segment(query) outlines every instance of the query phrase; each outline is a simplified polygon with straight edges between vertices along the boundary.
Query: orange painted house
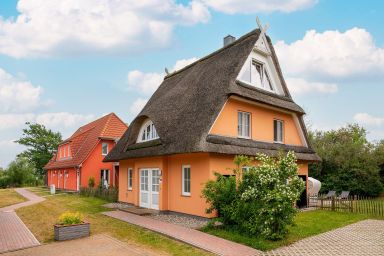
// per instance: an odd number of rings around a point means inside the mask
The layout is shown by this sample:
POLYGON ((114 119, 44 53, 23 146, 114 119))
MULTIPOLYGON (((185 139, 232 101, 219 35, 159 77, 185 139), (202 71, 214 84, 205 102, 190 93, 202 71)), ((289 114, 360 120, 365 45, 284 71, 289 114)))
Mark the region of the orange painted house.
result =
POLYGON ((60 189, 78 191, 80 187, 87 187, 89 178, 94 176, 96 186, 100 185, 101 180, 103 185, 114 186, 118 186, 118 182, 119 168, 118 163, 105 163, 101 161, 115 145, 117 141, 127 129, 127 125, 118 117, 113 112, 103 117, 81 127, 69 138, 63 141, 59 146, 56 153, 44 168, 47 172, 47 176, 48 186, 53 185, 60 189))
POLYGON ((224 47, 195 62, 180 70, 167 75, 163 82, 104 161, 119 162, 120 169, 119 182, 119 201, 143 207, 207 217, 215 216, 204 211, 207 207, 205 200, 201 195, 202 188, 209 179, 214 179, 214 171, 227 175, 232 174, 234 156, 240 154, 252 156, 260 152, 275 156, 281 151, 294 150, 300 165, 298 174, 307 181, 308 171, 308 162, 320 160, 309 144, 306 129, 303 120, 304 110, 293 101, 286 85, 275 53, 270 38, 257 29, 236 40, 230 36, 226 37, 224 47))

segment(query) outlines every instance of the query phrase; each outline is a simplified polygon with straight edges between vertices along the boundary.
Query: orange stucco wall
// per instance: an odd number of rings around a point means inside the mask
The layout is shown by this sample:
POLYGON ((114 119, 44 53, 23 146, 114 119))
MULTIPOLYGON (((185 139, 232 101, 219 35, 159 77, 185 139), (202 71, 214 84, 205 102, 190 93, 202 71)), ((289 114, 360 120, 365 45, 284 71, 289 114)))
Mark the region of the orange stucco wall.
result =
POLYGON ((238 136, 237 126, 238 124, 238 111, 242 111, 251 113, 251 139, 260 141, 273 142, 274 138, 273 119, 284 120, 284 128, 283 132, 285 144, 294 145, 303 145, 300 137, 299 132, 292 115, 287 113, 262 107, 257 105, 251 104, 245 102, 230 98, 226 103, 211 129, 210 133, 213 134, 234 137, 238 136))
POLYGON ((106 155, 102 155, 102 143, 108 143, 108 152, 110 152, 115 145, 115 141, 100 141, 95 148, 84 162, 80 170, 80 187, 88 187, 88 181, 90 177, 95 177, 95 186, 99 186, 100 182, 100 171, 103 169, 110 170, 109 175, 110 182, 109 186, 116 186, 118 181, 114 181, 114 176, 115 176, 114 172, 113 163, 109 162, 102 162, 105 156, 106 155))
MULTIPOLYGON (((207 217, 214 217, 214 214, 206 214, 205 210, 207 206, 205 199, 201 197, 201 192, 206 182, 210 179, 214 179, 214 172, 230 175, 233 174, 232 171, 235 166, 233 162, 234 155, 228 155, 205 153, 196 153, 192 154, 181 154, 168 156, 143 158, 133 159, 120 161, 119 190, 119 201, 139 205, 139 187, 140 183, 139 176, 139 170, 142 168, 159 168, 162 172, 159 196, 160 194, 160 202, 159 209, 172 211, 207 217), (182 165, 190 165, 191 171, 191 196, 182 196, 182 165), (127 177, 128 168, 132 168, 133 172, 133 183, 132 190, 127 189, 128 182, 127 177)), ((300 163, 299 175, 307 175, 307 163, 300 163)))
POLYGON ((49 186, 53 184, 59 189, 72 190, 76 190, 76 172, 74 168, 67 168, 63 169, 51 170, 47 171, 48 185, 49 186))
MULTIPOLYGON (((109 174, 110 176, 110 186, 118 186, 118 180, 117 178, 118 174, 115 170, 114 165, 113 163, 103 163, 102 161, 106 155, 102 155, 102 143, 108 143, 108 149, 110 152, 116 143, 113 141, 106 141, 100 141, 81 166, 80 171, 80 187, 87 187, 89 178, 94 176, 95 180, 95 186, 98 186, 100 183, 100 171, 103 169, 110 170, 109 174)), ((47 170, 48 185, 54 184, 57 188, 69 190, 77 190, 77 176, 75 168, 65 168, 61 169, 47 170), (65 171, 68 175, 63 175, 65 171)))

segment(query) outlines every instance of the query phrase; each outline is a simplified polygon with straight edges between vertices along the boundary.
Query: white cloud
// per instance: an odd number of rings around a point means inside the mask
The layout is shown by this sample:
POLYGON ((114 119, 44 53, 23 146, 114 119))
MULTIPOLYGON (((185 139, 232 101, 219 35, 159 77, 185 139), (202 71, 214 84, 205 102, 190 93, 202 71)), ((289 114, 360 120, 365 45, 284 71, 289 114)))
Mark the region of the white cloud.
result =
POLYGON ((304 9, 311 7, 317 3, 317 0, 255 0, 251 1, 247 0, 203 0, 204 3, 214 9, 214 10, 230 14, 240 13, 244 13, 248 14, 250 13, 265 12, 272 12, 276 11, 283 12, 291 12, 304 9))
MULTIPOLYGON (((161 73, 151 72, 147 73, 137 70, 133 70, 128 73, 127 78, 128 89, 137 91, 142 94, 146 95, 150 95, 157 89, 164 79, 165 73, 161 73)), ((190 64, 198 60, 195 56, 191 58, 178 60, 170 71, 171 72, 177 71, 190 64)))
POLYGON ((62 127, 66 128, 77 127, 81 125, 89 122, 96 118, 95 117, 94 115, 88 115, 74 114, 66 112, 60 112, 56 113, 45 113, 37 115, 35 119, 35 122, 39 123, 51 128, 58 128, 62 127))
POLYGON ((337 92, 338 88, 337 84, 333 83, 311 82, 301 78, 285 78, 286 82, 290 92, 294 95, 298 95, 309 94, 313 93, 314 94, 332 94, 337 92))
POLYGON ((147 102, 149 100, 147 99, 139 98, 135 100, 131 106, 130 109, 131 114, 133 114, 135 116, 140 113, 140 112, 143 108, 147 102))
POLYGON ((42 87, 32 85, 32 83, 21 78, 16 77, 8 73, 0 68, 0 113, 16 112, 20 112, 34 108, 40 105, 40 97, 43 91, 42 87))
POLYGON ((26 122, 34 122, 42 124, 49 128, 58 130, 62 131, 70 128, 74 128, 93 120, 96 117, 93 115, 86 115, 74 114, 66 112, 58 112, 56 113, 50 113, 36 114, 32 113, 16 114, 0 114, 0 130, 4 130, 15 129, 20 128, 24 126, 26 122))
POLYGON ((143 51, 147 49, 163 47, 169 44, 174 27, 178 25, 190 25, 209 21, 210 13, 205 5, 199 1, 192 1, 187 5, 183 5, 171 0, 126 1, 108 0, 48 0, 19 0, 17 6, 19 14, 16 18, 0 19, 0 53, 18 58, 28 57, 86 53, 90 52, 97 53, 101 51, 126 52, 134 52, 143 51))
POLYGON ((383 126, 384 124, 384 117, 376 117, 371 115, 367 113, 358 113, 353 116, 354 121, 355 121, 363 125, 370 126, 383 126))
POLYGON ((6 140, 0 140, 0 167, 5 168, 6 168, 9 163, 13 160, 14 160, 16 155, 23 151, 25 148, 25 147, 14 142, 14 141, 18 139, 10 139, 6 140))
POLYGON ((306 77, 315 78, 317 81, 326 79, 330 80, 335 79, 356 78, 365 79, 384 72, 384 49, 376 46, 371 34, 364 29, 355 27, 344 32, 334 31, 327 31, 320 33, 313 30, 307 31, 303 39, 288 44, 283 41, 278 41, 275 46, 279 60, 286 75, 294 77, 306 77))
POLYGON ((152 94, 158 87, 160 85, 164 78, 164 74, 160 73, 145 73, 138 70, 133 70, 128 73, 128 77, 127 80, 129 89, 139 90, 139 92, 148 95, 152 94))
POLYGON ((191 57, 193 58, 185 59, 177 60, 174 66, 173 67, 172 71, 176 71, 181 69, 190 64, 198 60, 198 58, 196 57, 191 57))

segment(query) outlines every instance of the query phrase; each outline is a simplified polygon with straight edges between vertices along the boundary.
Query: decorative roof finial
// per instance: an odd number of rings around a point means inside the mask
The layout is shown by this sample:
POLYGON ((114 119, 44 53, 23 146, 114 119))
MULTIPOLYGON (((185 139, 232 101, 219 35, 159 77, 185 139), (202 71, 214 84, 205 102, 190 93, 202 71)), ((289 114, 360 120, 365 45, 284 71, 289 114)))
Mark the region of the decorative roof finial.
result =
POLYGON ((169 75, 170 73, 168 69, 166 67, 165 70, 166 75, 169 75))
POLYGON ((268 29, 269 28, 269 24, 267 24, 263 27, 259 18, 257 16, 256 18, 256 22, 261 32, 261 35, 264 35, 268 29))

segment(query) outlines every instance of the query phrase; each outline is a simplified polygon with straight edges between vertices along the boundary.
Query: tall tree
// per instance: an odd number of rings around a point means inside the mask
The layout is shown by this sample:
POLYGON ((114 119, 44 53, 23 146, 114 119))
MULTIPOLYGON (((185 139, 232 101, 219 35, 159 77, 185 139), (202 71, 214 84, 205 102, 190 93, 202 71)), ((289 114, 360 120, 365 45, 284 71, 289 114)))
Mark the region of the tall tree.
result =
POLYGON ((350 191, 354 194, 376 196, 382 191, 382 183, 379 174, 379 164, 375 152, 378 150, 376 145, 369 142, 366 137, 366 133, 365 129, 355 124, 338 129, 324 132, 320 131, 310 133, 310 137, 311 143, 315 150, 322 159, 322 162, 311 164, 309 170, 309 175, 322 181, 322 191, 333 190, 346 190, 350 191))
POLYGON ((48 162, 52 157, 59 144, 62 140, 62 135, 58 132, 54 132, 46 128, 43 124, 31 123, 27 122, 26 125, 29 127, 23 129, 23 133, 22 137, 18 140, 16 142, 22 145, 27 146, 27 150, 21 153, 19 156, 27 158, 34 166, 37 172, 40 176, 44 176, 45 172, 44 172, 43 168, 48 162))
POLYGON ((16 187, 24 185, 33 185, 35 181, 35 169, 33 165, 27 158, 21 157, 17 157, 16 160, 12 161, 9 165, 6 172, 7 179, 8 185, 13 186, 11 187, 16 187))

